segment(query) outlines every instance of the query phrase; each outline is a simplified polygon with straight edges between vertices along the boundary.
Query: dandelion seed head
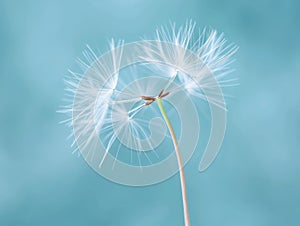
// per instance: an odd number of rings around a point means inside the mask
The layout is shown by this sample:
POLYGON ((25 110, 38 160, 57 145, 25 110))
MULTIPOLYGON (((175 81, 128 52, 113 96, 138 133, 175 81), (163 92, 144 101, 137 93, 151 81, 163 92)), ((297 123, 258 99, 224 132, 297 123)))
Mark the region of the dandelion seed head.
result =
POLYGON ((178 135, 180 143, 185 151, 182 156, 184 164, 190 159, 198 142, 199 130, 198 115, 191 97, 209 102, 212 118, 216 117, 221 118, 218 129, 212 128, 211 133, 215 140, 208 140, 207 148, 201 163, 201 169, 207 168, 216 156, 222 142, 226 124, 225 103, 220 86, 227 83, 226 76, 230 71, 233 55, 237 49, 235 45, 227 44, 223 34, 219 34, 213 29, 196 30, 196 23, 190 20, 182 27, 178 27, 174 24, 156 29, 155 39, 126 44, 122 41, 110 41, 110 50, 102 55, 96 54, 88 45, 83 54, 85 60, 78 59, 78 63, 83 71, 83 74, 70 71, 70 75, 65 79, 67 101, 60 111, 69 117, 63 122, 71 127, 74 138, 74 145, 93 169, 103 176, 118 183, 134 185, 141 185, 157 183, 170 177, 178 171, 177 161, 173 149, 167 150, 162 146, 172 141, 160 116, 158 108, 154 103, 156 98, 162 97, 170 109, 175 109, 173 117, 178 123, 175 127, 175 131, 178 135))

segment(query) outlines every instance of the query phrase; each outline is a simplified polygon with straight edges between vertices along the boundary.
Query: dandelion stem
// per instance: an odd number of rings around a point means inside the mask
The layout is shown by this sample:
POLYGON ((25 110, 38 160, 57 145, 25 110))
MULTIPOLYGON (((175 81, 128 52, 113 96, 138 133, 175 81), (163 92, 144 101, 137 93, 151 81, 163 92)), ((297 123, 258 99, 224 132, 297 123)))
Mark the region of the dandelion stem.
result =
POLYGON ((176 153, 177 160, 179 169, 180 177, 181 189, 183 205, 184 217, 185 226, 190 226, 190 222, 188 209, 188 205, 186 189, 186 185, 184 171, 182 160, 177 140, 171 123, 165 111, 164 107, 162 103, 162 99, 161 98, 157 98, 156 101, 159 107, 161 113, 166 123, 172 138, 176 153))

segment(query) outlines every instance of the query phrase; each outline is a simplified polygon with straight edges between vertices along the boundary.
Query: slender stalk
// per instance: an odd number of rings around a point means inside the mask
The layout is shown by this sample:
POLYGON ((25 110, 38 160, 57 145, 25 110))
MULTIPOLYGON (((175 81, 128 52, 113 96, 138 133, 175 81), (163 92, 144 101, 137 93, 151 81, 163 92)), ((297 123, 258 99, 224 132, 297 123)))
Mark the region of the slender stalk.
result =
POLYGON ((186 189, 186 185, 184 171, 182 160, 177 140, 171 123, 166 113, 162 103, 162 99, 161 98, 157 98, 156 101, 159 107, 161 113, 166 123, 172 138, 176 153, 179 170, 180 176, 181 189, 183 205, 184 214, 184 218, 185 226, 190 226, 190 221, 189 216, 188 205, 186 189))

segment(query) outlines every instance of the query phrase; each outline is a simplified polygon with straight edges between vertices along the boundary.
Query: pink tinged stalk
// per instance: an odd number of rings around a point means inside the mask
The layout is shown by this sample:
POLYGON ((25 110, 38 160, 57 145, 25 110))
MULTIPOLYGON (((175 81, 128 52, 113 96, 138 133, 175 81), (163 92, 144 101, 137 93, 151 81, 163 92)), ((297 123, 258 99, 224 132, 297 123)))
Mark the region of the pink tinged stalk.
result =
POLYGON ((180 177, 181 189, 183 206, 184 214, 184 218, 185 226, 190 226, 190 221, 188 207, 187 194, 186 189, 186 185, 184 171, 182 160, 177 140, 171 123, 167 115, 163 106, 161 97, 155 98, 158 105, 162 115, 166 123, 172 138, 172 139, 176 153, 177 160, 179 169, 180 177))

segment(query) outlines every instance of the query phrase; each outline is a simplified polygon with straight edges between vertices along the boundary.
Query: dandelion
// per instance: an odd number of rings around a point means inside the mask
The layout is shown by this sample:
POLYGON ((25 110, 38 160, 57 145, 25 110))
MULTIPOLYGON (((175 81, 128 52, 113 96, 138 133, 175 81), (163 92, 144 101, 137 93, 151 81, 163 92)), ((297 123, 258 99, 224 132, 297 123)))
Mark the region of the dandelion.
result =
POLYGON ((82 76, 71 71, 71 77, 66 79, 67 91, 69 95, 68 103, 60 112, 68 114, 69 118, 64 122, 73 129, 72 134, 75 138, 73 144, 92 168, 101 175, 118 183, 137 186, 153 184, 165 180, 179 171, 185 226, 190 225, 184 170, 184 166, 190 158, 197 144, 199 131, 198 115, 193 102, 194 98, 208 101, 212 116, 212 123, 211 136, 198 168, 203 171, 212 163, 218 152, 224 136, 226 121, 226 108, 221 86, 232 85, 234 80, 225 78, 230 71, 230 66, 232 58, 237 49, 235 45, 227 43, 222 34, 218 34, 215 30, 206 29, 201 32, 197 33, 194 21, 188 21, 185 26, 177 28, 174 23, 168 28, 157 29, 155 39, 126 44, 122 40, 116 44, 112 41, 110 47, 110 51, 99 57, 88 47, 84 54, 86 62, 79 60, 84 72, 82 76), (163 148, 172 144, 174 148, 167 149, 163 148))

